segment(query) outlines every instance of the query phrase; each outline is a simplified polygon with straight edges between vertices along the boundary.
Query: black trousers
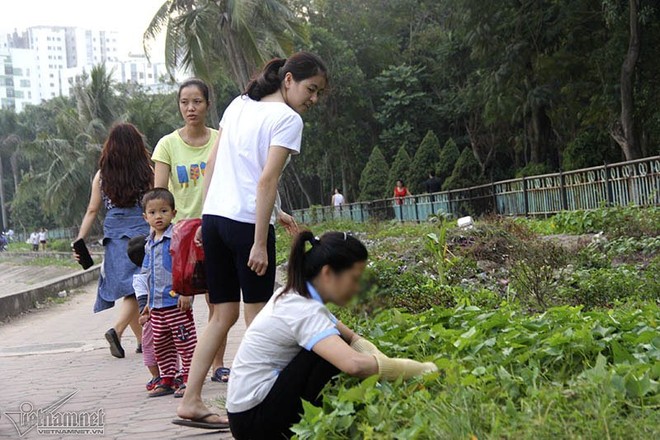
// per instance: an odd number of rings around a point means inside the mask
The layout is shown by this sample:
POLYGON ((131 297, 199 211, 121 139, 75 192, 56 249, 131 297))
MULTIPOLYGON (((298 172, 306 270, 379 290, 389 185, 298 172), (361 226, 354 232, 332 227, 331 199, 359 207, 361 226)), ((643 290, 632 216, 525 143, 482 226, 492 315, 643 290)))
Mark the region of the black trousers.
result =
POLYGON ((303 349, 279 375, 273 387, 263 402, 248 411, 228 414, 232 435, 238 440, 265 440, 289 438, 294 434, 289 430, 291 426, 299 421, 303 412, 301 398, 317 406, 321 405, 320 393, 326 384, 340 372, 337 368, 313 352, 303 349))

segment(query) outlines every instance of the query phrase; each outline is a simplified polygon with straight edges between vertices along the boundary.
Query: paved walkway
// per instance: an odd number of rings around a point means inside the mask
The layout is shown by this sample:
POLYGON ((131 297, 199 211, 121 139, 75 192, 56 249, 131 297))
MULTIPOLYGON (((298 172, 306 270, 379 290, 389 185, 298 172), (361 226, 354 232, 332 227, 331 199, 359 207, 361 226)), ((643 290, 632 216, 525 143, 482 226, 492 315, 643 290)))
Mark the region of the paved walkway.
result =
MULTIPOLYGON (((2 375, 2 393, 0 399, 0 438, 18 439, 19 435, 9 417, 18 421, 19 408, 26 410, 43 408, 72 393, 77 392, 57 411, 64 412, 97 412, 102 409, 104 416, 104 434, 84 435, 50 435, 38 434, 36 427, 22 437, 29 439, 92 439, 101 438, 124 439, 231 439, 231 434, 179 427, 170 423, 179 400, 171 397, 147 398, 144 386, 149 377, 140 355, 134 353, 136 341, 128 329, 122 342, 127 354, 125 359, 112 358, 103 335, 106 330, 111 327, 117 312, 113 309, 97 314, 92 313, 96 284, 86 286, 63 303, 29 313, 0 326, 0 371, 2 375)), ((203 398, 217 408, 222 408, 227 385, 209 382, 204 387, 203 398)), ((232 359, 245 328, 241 318, 229 336, 226 359, 232 359)), ((196 299, 195 314, 200 335, 207 319, 208 309, 202 297, 196 299)))

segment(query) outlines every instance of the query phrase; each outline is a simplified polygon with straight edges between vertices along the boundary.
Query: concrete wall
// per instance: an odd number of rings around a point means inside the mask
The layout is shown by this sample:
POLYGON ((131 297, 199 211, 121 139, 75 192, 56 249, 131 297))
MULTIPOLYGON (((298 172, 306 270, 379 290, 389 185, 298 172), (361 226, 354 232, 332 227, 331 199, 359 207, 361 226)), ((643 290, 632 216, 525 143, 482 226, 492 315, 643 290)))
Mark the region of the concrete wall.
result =
POLYGON ((70 275, 66 275, 40 284, 21 291, 10 294, 6 296, 0 296, 0 321, 16 316, 35 307, 37 302, 43 302, 50 297, 56 297, 58 293, 63 290, 69 291, 89 283, 97 279, 100 273, 100 264, 99 264, 85 271, 80 271, 70 275))

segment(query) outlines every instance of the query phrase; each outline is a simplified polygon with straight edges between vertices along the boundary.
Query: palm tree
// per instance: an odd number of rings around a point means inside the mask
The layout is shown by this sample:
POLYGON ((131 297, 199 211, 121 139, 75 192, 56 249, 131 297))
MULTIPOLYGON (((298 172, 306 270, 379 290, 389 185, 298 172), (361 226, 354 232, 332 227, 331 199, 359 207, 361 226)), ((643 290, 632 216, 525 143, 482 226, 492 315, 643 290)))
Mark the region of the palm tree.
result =
MULTIPOLYGON (((149 44, 161 31, 165 29, 165 61, 171 77, 177 68, 191 69, 197 76, 212 84, 214 77, 214 71, 218 69, 226 72, 240 89, 244 90, 256 68, 273 56, 285 56, 293 51, 293 42, 295 37, 302 37, 304 27, 301 19, 294 14, 282 0, 166 0, 157 12, 144 34, 143 41, 147 54, 149 44)), ((213 126, 218 124, 218 116, 214 109, 211 113, 213 126)))
POLYGON ((18 127, 16 119, 16 115, 13 110, 3 110, 0 114, 0 214, 2 218, 1 229, 7 229, 8 222, 6 212, 6 201, 4 183, 4 166, 2 156, 9 156, 14 182, 14 190, 16 191, 18 184, 18 169, 17 164, 19 152, 19 147, 21 143, 21 138, 18 133, 18 127))
POLYGON ((103 143, 109 128, 116 118, 114 87, 110 77, 104 66, 94 66, 89 77, 84 75, 76 80, 73 90, 75 101, 75 108, 65 102, 57 102, 58 110, 56 121, 57 135, 40 135, 32 142, 25 145, 24 154, 29 158, 45 165, 39 172, 33 174, 33 180, 41 188, 46 214, 58 215, 60 224, 72 224, 80 218, 84 212, 87 200, 84 195, 88 194, 103 143))

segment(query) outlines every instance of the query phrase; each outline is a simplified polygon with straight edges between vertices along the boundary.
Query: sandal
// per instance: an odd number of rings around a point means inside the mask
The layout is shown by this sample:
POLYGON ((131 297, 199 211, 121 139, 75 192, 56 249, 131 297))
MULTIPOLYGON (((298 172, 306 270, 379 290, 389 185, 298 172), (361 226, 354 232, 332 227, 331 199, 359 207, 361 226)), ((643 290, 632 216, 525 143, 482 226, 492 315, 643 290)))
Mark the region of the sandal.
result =
POLYGON ((215 423, 206 421, 209 417, 214 416, 220 417, 219 414, 209 413, 202 416, 188 419, 175 419, 171 422, 176 425, 197 428, 203 429, 218 430, 226 430, 229 428, 229 424, 225 422, 217 422, 215 423))
POLYGON ((116 332, 114 328, 111 328, 105 333, 105 337, 108 342, 110 346, 110 351, 112 355, 117 358, 124 358, 125 354, 124 350, 121 345, 119 337, 116 332))
POLYGON ((175 398, 180 398, 184 397, 185 392, 186 388, 186 384, 181 384, 176 391, 173 396, 175 398))
POLYGON ((157 386, 161 379, 159 375, 158 377, 155 377, 148 381, 146 385, 146 389, 149 391, 151 391, 157 386))
POLYGON ((161 383, 157 384, 154 389, 148 393, 148 397, 159 397, 172 394, 175 392, 173 387, 169 385, 161 383))
POLYGON ((211 378, 211 381, 215 382, 219 382, 226 383, 229 381, 230 371, 230 369, 225 367, 221 367, 217 369, 216 369, 211 378))

